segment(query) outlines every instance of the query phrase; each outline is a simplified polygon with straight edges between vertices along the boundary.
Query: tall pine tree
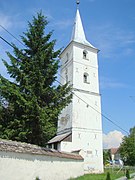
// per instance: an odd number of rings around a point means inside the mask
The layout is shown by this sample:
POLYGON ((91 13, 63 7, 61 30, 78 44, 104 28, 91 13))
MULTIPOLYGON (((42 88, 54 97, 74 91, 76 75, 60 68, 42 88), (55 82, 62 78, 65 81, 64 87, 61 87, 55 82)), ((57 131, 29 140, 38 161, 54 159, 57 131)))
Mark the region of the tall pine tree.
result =
POLYGON ((48 140, 54 136, 56 132, 57 120, 60 113, 63 108, 68 105, 71 101, 72 96, 70 92, 71 88, 68 84, 61 86, 54 83, 56 79, 59 66, 59 62, 58 57, 61 51, 61 50, 54 51, 54 47, 57 40, 50 40, 53 32, 45 33, 46 27, 48 23, 47 19, 41 14, 43 13, 38 13, 36 17, 33 17, 33 21, 28 23, 28 29, 26 33, 21 37, 26 47, 26 48, 20 50, 20 49, 13 45, 14 49, 14 55, 8 52, 7 54, 10 59, 11 63, 9 65, 4 59, 3 61, 11 78, 15 80, 12 82, 0 75, 0 138, 8 139, 26 142, 35 144, 43 146, 48 140))

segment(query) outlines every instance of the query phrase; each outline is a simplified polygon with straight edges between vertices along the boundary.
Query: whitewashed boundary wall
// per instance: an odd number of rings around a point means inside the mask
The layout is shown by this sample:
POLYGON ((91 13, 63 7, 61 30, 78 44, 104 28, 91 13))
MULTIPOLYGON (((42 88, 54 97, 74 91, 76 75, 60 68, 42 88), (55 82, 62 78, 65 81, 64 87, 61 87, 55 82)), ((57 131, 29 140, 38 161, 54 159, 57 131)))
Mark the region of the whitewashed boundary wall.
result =
POLYGON ((71 177, 76 177, 84 174, 83 167, 83 159, 80 155, 76 154, 69 153, 65 153, 49 149, 40 147, 38 146, 29 144, 16 142, 12 141, 0 140, 0 179, 5 180, 35 180, 37 176, 40 180, 66 180, 70 178, 71 177))

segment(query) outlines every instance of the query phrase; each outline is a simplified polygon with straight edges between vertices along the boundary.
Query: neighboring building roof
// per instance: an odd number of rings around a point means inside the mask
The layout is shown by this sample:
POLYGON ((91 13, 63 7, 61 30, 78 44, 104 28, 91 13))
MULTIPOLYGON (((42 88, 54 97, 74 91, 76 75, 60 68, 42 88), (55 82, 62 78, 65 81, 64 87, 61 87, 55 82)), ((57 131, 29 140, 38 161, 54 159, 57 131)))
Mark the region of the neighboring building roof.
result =
POLYGON ((58 151, 51 149, 45 148, 35 145, 24 143, 14 141, 4 140, 0 139, 0 151, 10 152, 21 153, 35 154, 40 155, 52 156, 62 158, 74 159, 79 160, 83 160, 83 159, 80 155, 71 153, 67 153, 58 151))
POLYGON ((118 153, 119 148, 111 148, 110 150, 111 154, 115 154, 118 153))
POLYGON ((77 10, 75 20, 72 33, 71 41, 73 41, 84 44, 85 45, 89 46, 95 49, 98 49, 96 48, 87 41, 85 35, 84 29, 82 23, 82 22, 78 8, 77 10))
POLYGON ((67 132, 69 133, 66 133, 59 135, 56 136, 49 141, 48 144, 57 143, 55 142, 60 142, 66 138, 71 135, 71 132, 67 132))
POLYGON ((119 153, 119 148, 111 148, 109 149, 104 149, 105 152, 110 151, 110 153, 116 155, 114 154, 119 153))

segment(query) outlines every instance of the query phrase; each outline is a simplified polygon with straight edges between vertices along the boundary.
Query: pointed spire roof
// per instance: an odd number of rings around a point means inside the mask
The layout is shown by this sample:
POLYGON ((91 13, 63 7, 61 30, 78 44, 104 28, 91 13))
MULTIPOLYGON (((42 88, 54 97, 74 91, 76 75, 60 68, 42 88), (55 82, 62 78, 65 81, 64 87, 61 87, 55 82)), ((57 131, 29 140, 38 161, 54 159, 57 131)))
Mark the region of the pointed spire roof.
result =
POLYGON ((77 10, 74 24, 72 34, 71 41, 73 41, 81 43, 85 45, 87 45, 93 48, 96 48, 90 44, 86 39, 84 29, 82 23, 82 21, 80 15, 78 7, 77 10))

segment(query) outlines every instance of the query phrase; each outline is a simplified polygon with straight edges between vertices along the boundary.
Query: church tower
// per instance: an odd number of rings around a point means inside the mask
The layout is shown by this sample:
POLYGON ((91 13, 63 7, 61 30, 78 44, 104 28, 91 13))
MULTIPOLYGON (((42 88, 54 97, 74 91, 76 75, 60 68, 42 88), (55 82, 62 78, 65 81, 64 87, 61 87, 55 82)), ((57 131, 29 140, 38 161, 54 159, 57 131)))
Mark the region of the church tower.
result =
POLYGON ((58 123, 57 136, 50 140, 49 144, 60 151, 80 153, 84 159, 84 169, 85 173, 99 173, 103 172, 103 161, 102 138, 102 130, 101 107, 101 97, 99 91, 98 66, 98 60, 97 56, 99 50, 89 43, 86 39, 85 34, 80 15, 78 7, 77 9, 71 40, 70 42, 60 55, 61 63, 61 84, 68 82, 72 85, 73 97, 72 101, 62 112, 59 118, 58 123))

